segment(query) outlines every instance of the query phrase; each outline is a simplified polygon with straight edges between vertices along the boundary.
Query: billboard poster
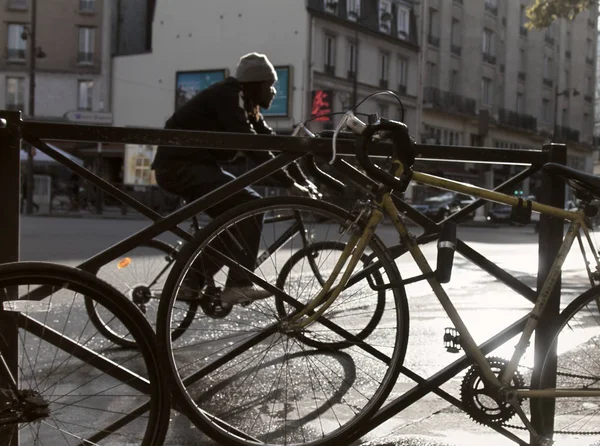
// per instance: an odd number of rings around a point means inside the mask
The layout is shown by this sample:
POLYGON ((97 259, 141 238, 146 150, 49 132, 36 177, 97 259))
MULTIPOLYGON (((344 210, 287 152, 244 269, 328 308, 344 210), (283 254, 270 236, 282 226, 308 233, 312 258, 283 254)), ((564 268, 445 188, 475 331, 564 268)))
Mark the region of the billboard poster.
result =
POLYGON ((289 116, 290 94, 290 90, 291 66, 280 66, 275 68, 276 72, 277 72, 278 80, 275 85, 277 92, 270 108, 266 110, 261 109, 262 116, 285 117, 289 116))
POLYGON ((227 70, 223 69, 217 70, 187 71, 180 71, 176 73, 176 89, 175 108, 178 109, 198 93, 207 88, 213 84, 225 79, 227 75, 227 70))

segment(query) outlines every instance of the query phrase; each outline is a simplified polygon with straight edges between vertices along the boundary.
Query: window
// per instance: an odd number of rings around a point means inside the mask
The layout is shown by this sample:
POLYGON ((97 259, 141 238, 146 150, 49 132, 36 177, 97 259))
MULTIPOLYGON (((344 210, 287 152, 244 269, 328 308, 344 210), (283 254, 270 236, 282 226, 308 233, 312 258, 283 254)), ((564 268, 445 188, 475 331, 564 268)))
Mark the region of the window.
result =
POLYGON ((494 32, 486 28, 483 32, 483 53, 486 55, 491 56, 495 56, 494 33, 494 32))
POLYGON ((397 12, 397 21, 398 37, 403 40, 408 40, 409 36, 410 28, 410 11, 407 7, 399 5, 397 12))
POLYGON ((324 69, 327 74, 335 75, 335 68, 336 46, 336 38, 330 35, 325 35, 325 46, 324 65, 324 69))
POLYGON ((349 77, 355 76, 357 71, 357 47, 355 42, 351 41, 348 44, 348 73, 349 77))
POLYGON ((8 0, 8 9, 17 10, 27 10, 28 6, 28 0, 8 0))
POLYGON ((390 0, 379 0, 379 30, 389 34, 391 31, 390 23, 390 19, 392 16, 392 5, 390 0))
POLYGON ((435 63, 431 62, 427 62, 426 81, 426 86, 431 87, 436 87, 436 89, 438 84, 437 81, 437 66, 435 63))
POLYGON ((406 89, 408 77, 408 60, 404 58, 399 58, 398 63, 398 85, 403 86, 405 90, 406 89))
POLYGON ((380 81, 384 81, 386 82, 388 81, 389 73, 389 55, 386 53, 381 52, 380 54, 379 63, 379 72, 380 78, 379 76, 380 81))
POLYGON ((93 81, 85 80, 80 80, 78 83, 78 109, 83 110, 92 110, 93 81))
POLYGON ((95 10, 95 0, 79 0, 79 8, 80 12, 87 12, 87 13, 96 11, 95 10))
POLYGON ((524 97, 523 93, 517 93, 516 100, 516 112, 520 114, 523 114, 524 112, 524 97))
POLYGON ((543 68, 543 74, 545 79, 552 79, 552 68, 553 62, 552 58, 546 55, 544 55, 543 68))
POLYGON ((9 61, 24 61, 26 56, 26 42, 22 36, 25 31, 24 25, 20 24, 8 24, 8 36, 7 57, 9 61))
POLYGON ((526 53, 525 49, 521 48, 520 50, 519 67, 519 71, 522 72, 526 72, 526 53))
POLYGON ((437 38, 439 38, 439 31, 440 27, 439 22, 439 14, 437 10, 433 8, 430 8, 429 13, 429 36, 437 38))
POLYGON ((458 70, 451 70, 450 75, 450 92, 456 94, 460 94, 459 74, 458 70))
POLYGON ((423 141, 424 143, 428 139, 435 139, 434 144, 439 144, 452 146, 453 145, 461 145, 461 136, 460 132, 452 130, 441 128, 431 126, 427 124, 424 124, 423 141))
POLYGON ((454 18, 452 19, 451 34, 451 45, 454 47, 460 48, 461 46, 461 26, 460 20, 454 18))
POLYGON ((95 39, 95 29, 88 27, 79 27, 79 43, 78 62, 81 64, 93 64, 94 55, 95 39))
POLYGON ((491 106, 493 98, 493 86, 492 79, 483 77, 481 86, 482 90, 481 94, 482 100, 483 105, 491 106))
POLYGON ((497 14, 497 0, 485 0, 485 10, 495 15, 497 14))
POLYGON ((323 0, 323 6, 325 11, 332 14, 337 14, 338 2, 337 0, 323 0))
POLYGON ((361 12, 361 4, 360 0, 347 0, 347 17, 349 20, 356 21, 360 18, 361 12))
POLYGON ((593 43, 591 39, 587 39, 587 56, 586 56, 588 60, 593 60, 594 54, 594 48, 593 43))
POLYGON ((15 77, 6 77, 6 108, 9 110, 24 110, 24 79, 15 77))
POLYGON ((389 110, 389 106, 386 104, 379 104, 378 109, 379 118, 380 117, 388 118, 389 120, 389 114, 388 116, 389 110))
POLYGON ((542 99, 542 120, 547 123, 552 123, 552 113, 551 109, 550 100, 546 99, 542 99))
POLYGON ((152 169, 151 168, 151 159, 143 154, 139 154, 135 157, 134 174, 134 180, 135 184, 151 184, 152 169))

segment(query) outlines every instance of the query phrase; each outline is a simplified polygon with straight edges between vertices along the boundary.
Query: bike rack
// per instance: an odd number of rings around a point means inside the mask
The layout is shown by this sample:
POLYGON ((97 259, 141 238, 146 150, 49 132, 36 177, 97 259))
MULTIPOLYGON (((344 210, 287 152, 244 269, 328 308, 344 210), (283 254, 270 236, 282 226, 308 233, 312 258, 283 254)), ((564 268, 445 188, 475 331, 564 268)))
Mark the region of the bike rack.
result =
MULTIPOLYGON (((180 223, 307 154, 328 159, 331 149, 329 138, 302 138, 286 136, 241 134, 60 124, 22 120, 20 112, 0 111, 0 201, 3 217, 0 224, 0 263, 19 261, 19 233, 20 151, 21 141, 26 141, 93 184, 152 220, 153 224, 83 262, 78 268, 92 271, 167 230, 188 241, 192 235, 176 226, 180 223), (83 141, 162 145, 176 147, 200 147, 212 149, 247 150, 268 150, 282 152, 272 160, 257 167, 214 191, 166 216, 160 215, 96 175, 49 147, 44 140, 83 141)), ((537 151, 458 146, 416 145, 417 159, 531 165, 496 189, 502 191, 536 172, 546 162, 566 164, 566 145, 550 144, 537 151)), ((444 391, 439 387, 471 364, 467 357, 463 356, 427 379, 404 367, 401 372, 418 385, 387 404, 357 430, 349 441, 359 438, 415 402, 432 392, 464 411, 461 401, 444 391)), ((563 222, 544 215, 540 218, 539 239, 545 241, 539 245, 538 289, 544 281, 562 241, 563 222)), ((536 292, 458 239, 457 249, 463 256, 529 300, 535 300, 536 292)), ((553 322, 559 313, 560 278, 537 329, 539 335, 535 337, 534 374, 538 373, 553 330, 553 322)), ((373 182, 341 157, 354 156, 354 140, 340 139, 337 143, 338 158, 334 164, 336 170, 363 188, 373 182)), ((426 229, 418 241, 425 242, 436 239, 441 226, 397 199, 396 205, 409 219, 426 229)), ((540 202, 558 207, 563 207, 565 188, 563 181, 543 175, 540 202)), ((523 317, 479 346, 487 354, 506 342, 521 330, 525 322, 523 317)), ((10 345, 17 345, 17 333, 6 328, 0 321, 0 336, 10 345)), ((485 200, 478 200, 450 217, 457 221, 482 205, 485 200)), ((373 144, 372 156, 386 157, 390 152, 388 143, 373 144)), ((5 358, 14 374, 17 366, 17 349, 8 349, 5 358)), ((551 426, 555 407, 545 402, 543 416, 547 421, 542 425, 551 426)), ((497 426, 496 431, 519 444, 528 444, 506 429, 497 426)), ((543 436, 552 432, 541 432, 541 420, 533 418, 532 423, 543 436)), ((394 255, 402 254, 402 247, 391 248, 394 255)))

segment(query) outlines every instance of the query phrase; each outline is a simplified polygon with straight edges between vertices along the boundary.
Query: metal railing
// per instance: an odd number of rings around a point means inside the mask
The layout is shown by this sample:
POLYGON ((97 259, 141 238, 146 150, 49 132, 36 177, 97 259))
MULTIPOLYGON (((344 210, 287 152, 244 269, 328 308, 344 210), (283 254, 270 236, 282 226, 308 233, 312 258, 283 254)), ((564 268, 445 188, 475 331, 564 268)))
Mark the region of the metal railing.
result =
POLYGON ((503 108, 498 109, 498 122, 505 125, 517 128, 534 132, 537 131, 537 119, 533 116, 523 114, 503 108))
POLYGON ((476 100, 453 93, 441 90, 434 87, 426 87, 424 90, 423 102, 435 108, 450 112, 457 112, 472 115, 476 115, 476 100))

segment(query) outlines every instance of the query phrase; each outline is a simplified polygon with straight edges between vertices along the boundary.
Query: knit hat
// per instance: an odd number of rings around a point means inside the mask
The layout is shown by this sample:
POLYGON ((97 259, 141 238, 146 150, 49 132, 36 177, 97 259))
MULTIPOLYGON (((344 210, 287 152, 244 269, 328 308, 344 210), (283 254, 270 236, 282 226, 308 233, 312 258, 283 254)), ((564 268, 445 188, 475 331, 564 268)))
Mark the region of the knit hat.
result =
POLYGON ((250 82, 264 82, 262 81, 276 82, 278 78, 275 70, 273 66, 266 56, 267 55, 256 53, 250 53, 241 57, 237 67, 235 76, 238 81, 243 83, 250 82))

